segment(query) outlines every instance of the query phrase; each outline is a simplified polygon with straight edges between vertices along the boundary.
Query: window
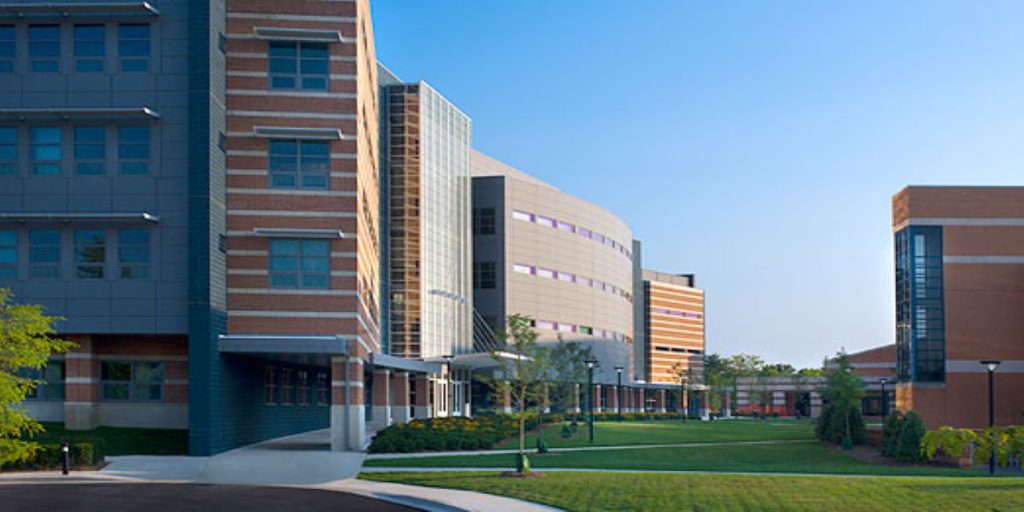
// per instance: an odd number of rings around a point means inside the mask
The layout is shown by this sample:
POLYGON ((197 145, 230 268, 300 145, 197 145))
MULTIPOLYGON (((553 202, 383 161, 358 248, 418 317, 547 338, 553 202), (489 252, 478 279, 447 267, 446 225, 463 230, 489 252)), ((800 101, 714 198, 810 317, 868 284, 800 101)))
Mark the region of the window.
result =
POLYGON ((589 335, 593 334, 593 328, 588 326, 584 326, 580 325, 582 326, 578 326, 578 332, 582 334, 586 334, 589 335))
POLYGON ((29 249, 30 277, 34 279, 55 279, 60 277, 60 231, 55 229, 31 229, 29 235, 29 249))
POLYGON ((80 175, 100 175, 105 174, 105 145, 106 141, 105 128, 101 126, 83 126, 74 128, 74 151, 76 172, 80 175))
POLYGON ((573 274, 564 272, 558 272, 557 274, 557 278, 562 281, 571 282, 575 282, 575 277, 573 274))
POLYGON ((278 401, 277 394, 277 390, 276 369, 270 365, 265 368, 265 403, 268 405, 276 405, 278 401))
POLYGON ((476 235, 491 235, 495 234, 495 208, 479 208, 473 210, 473 233, 476 235))
POLYGON ((494 289, 496 286, 496 266, 495 262, 476 262, 474 265, 473 282, 476 289, 494 289))
POLYGON ((328 189, 329 166, 329 143, 313 141, 270 141, 269 163, 270 187, 277 188, 328 189))
POLYGON ((74 42, 75 72, 100 72, 104 71, 105 45, 105 26, 101 24, 95 25, 74 25, 74 42))
POLYGON ((281 369, 281 405, 290 405, 294 404, 294 393, 293 370, 288 368, 281 369))
POLYGON ((120 277, 128 279, 143 279, 149 277, 150 263, 150 232, 146 229, 123 229, 119 231, 118 246, 118 258, 120 269, 120 277))
POLYGON ((556 330, 557 327, 555 322, 551 321, 541 320, 536 321, 536 327, 540 329, 551 330, 556 330))
POLYGON ((520 264, 513 264, 513 271, 517 273, 528 274, 535 274, 535 269, 533 266, 520 264))
POLYGON ((60 68, 60 25, 29 25, 29 48, 31 67, 31 72, 58 72, 60 68))
POLYGON ((274 41, 270 43, 269 60, 269 89, 328 90, 328 78, 329 60, 327 43, 306 43, 274 41))
POLYGON ((5 126, 7 127, 0 127, 0 175, 7 175, 14 174, 17 169, 17 127, 5 126))
POLYGON ((11 230, 2 230, 0 233, 0 278, 12 278, 16 277, 17 271, 17 231, 11 230))
POLYGON ((575 231, 575 226, 572 224, 566 222, 560 221, 558 221, 557 224, 559 229, 572 233, 576 232, 575 231))
POLYGON ((330 387, 326 373, 321 372, 317 374, 317 404, 325 406, 330 404, 330 387))
POLYGON ((270 241, 270 288, 304 288, 325 289, 329 288, 330 274, 329 264, 330 252, 330 245, 328 240, 304 240, 276 239, 270 241))
POLYGON ((120 68, 122 72, 143 72, 148 70, 148 66, 150 54, 150 26, 146 24, 121 24, 118 28, 118 50, 120 62, 120 68))
POLYGON ((120 174, 125 175, 143 175, 148 174, 148 170, 150 154, 150 127, 144 126, 119 126, 118 155, 120 162, 120 174))
POLYGON ((556 226, 556 222, 553 218, 545 217, 540 215, 536 215, 536 223, 544 226, 553 228, 556 226))
POLYGON ((32 173, 36 175, 51 176, 57 176, 61 174, 62 149, 61 144, 61 127, 31 127, 30 132, 30 156, 32 163, 32 173))
POLYGON ((163 362, 141 361, 102 361, 101 366, 101 395, 103 400, 147 401, 163 401, 164 367, 163 362))
POLYGON ((529 222, 533 222, 534 218, 533 214, 516 210, 517 211, 513 211, 512 215, 514 219, 529 222))
POLYGON ((15 70, 16 54, 16 30, 14 25, 0 25, 0 73, 13 73, 15 70))
POLYGON ((64 385, 65 377, 65 366, 63 361, 49 361, 43 368, 21 372, 21 376, 40 381, 34 389, 28 394, 27 398, 35 400, 63 400, 65 397, 65 389, 64 385))
POLYGON ((310 397, 310 389, 309 376, 307 371, 297 371, 297 395, 296 404, 309 405, 311 404, 310 397))
POLYGON ((102 230, 81 229, 76 231, 74 236, 75 250, 76 277, 90 279, 100 279, 104 277, 104 271, 106 251, 106 233, 102 230))
POLYGON ((542 268, 538 268, 536 272, 536 276, 553 279, 555 278, 555 271, 548 269, 542 268))

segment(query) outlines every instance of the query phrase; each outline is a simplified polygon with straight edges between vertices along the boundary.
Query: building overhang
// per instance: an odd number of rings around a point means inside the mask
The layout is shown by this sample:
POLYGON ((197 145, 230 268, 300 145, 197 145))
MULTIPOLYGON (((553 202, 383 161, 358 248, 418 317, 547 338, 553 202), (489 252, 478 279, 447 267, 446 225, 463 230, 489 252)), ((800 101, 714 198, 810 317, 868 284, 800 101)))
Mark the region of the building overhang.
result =
MULTIPOLYGON (((495 358, 513 361, 524 357, 514 353, 502 351, 492 353, 490 352, 479 352, 463 354, 455 356, 451 359, 451 363, 454 368, 473 370, 484 370, 498 367, 502 364, 495 358)), ((442 364, 446 361, 442 358, 434 358, 430 361, 437 361, 442 364)))
POLYGON ((325 367, 329 367, 331 357, 348 354, 349 339, 335 335, 300 335, 278 334, 226 334, 218 336, 218 351, 222 353, 244 355, 291 363, 325 367))
POLYGON ((294 127, 274 126, 257 126, 252 130, 257 137, 270 138, 281 138, 311 140, 342 140, 344 137, 340 129, 329 128, 294 127))
POLYGON ((255 27, 254 32, 259 39, 295 42, 296 41, 305 42, 340 43, 344 40, 340 31, 334 30, 295 28, 263 27, 255 27))
POLYGON ((0 17, 9 17, 26 18, 34 20, 45 18, 71 18, 75 19, 87 17, 150 17, 159 15, 160 11, 149 2, 143 1, 122 1, 118 2, 17 2, 0 4, 0 17))
POLYGON ((279 228, 262 228, 258 227, 253 229, 253 235, 256 236, 274 238, 300 238, 307 239, 311 238, 326 239, 341 239, 346 238, 344 232, 340 230, 322 229, 301 229, 279 228))
POLYGON ((93 222, 112 223, 144 223, 155 224, 161 221, 159 216, 146 212, 132 213, 110 212, 72 213, 49 212, 27 213, 16 213, 0 212, 0 222, 39 223, 89 223, 93 222))
POLYGON ((442 364, 437 362, 424 360, 406 358, 393 356, 381 353, 371 353, 371 363, 376 367, 382 367, 394 370, 418 373, 440 373, 442 364))
POLYGON ((109 121, 118 120, 158 120, 161 114, 148 107, 112 108, 65 107, 67 108, 8 108, 0 109, 0 121, 15 121, 19 122, 37 120, 60 120, 64 121, 75 120, 109 121))

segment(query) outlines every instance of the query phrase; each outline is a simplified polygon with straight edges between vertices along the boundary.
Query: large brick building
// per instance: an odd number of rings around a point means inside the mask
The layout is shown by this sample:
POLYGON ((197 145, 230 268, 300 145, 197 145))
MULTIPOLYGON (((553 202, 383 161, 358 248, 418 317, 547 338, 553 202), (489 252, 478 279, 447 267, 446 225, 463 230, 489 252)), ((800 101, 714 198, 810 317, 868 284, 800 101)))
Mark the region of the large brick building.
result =
POLYGON ((896 368, 899 382, 896 399, 899 409, 918 411, 930 429, 946 424, 964 427, 987 426, 987 371, 980 360, 998 360, 1002 362, 995 374, 996 423, 1004 425, 1024 423, 1024 187, 911 187, 898 192, 892 200, 896 263, 896 368))

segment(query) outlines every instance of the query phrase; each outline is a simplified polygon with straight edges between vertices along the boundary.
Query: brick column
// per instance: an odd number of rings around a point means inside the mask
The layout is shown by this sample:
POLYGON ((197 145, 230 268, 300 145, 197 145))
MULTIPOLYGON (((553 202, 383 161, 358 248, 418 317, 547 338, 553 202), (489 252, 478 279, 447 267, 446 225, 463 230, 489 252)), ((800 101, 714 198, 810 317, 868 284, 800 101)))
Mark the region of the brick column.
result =
POLYGON ((362 451, 365 447, 366 436, 364 392, 364 360, 358 357, 336 356, 331 359, 331 408, 330 415, 331 447, 332 451, 362 451))
POLYGON ((601 398, 602 388, 600 384, 596 384, 593 386, 592 393, 593 397, 592 402, 592 411, 596 413, 602 412, 601 402, 601 398))
POLYGON ((609 412, 613 412, 618 413, 620 409, 619 408, 619 390, 618 386, 610 386, 608 398, 608 406, 609 412))
POLYGON ((391 410, 390 369, 378 368, 373 370, 372 379, 372 409, 371 428, 375 430, 380 430, 387 427, 391 424, 391 410))
POLYGON ((392 417, 395 423, 406 423, 411 419, 410 400, 410 393, 409 372, 397 371, 392 376, 392 417))
POLYGON ((657 411, 662 413, 666 412, 666 402, 667 404, 666 395, 666 391, 663 389, 658 390, 657 399, 657 411))
POLYGON ((425 374, 417 374, 412 377, 412 384, 415 390, 414 417, 418 419, 423 419, 432 417, 432 405, 430 402, 430 383, 429 375, 425 374))
POLYGON ((77 343, 77 347, 71 349, 65 356, 65 389, 66 395, 64 406, 65 426, 70 430, 90 430, 95 428, 99 425, 98 402, 100 397, 99 380, 100 375, 98 362, 95 357, 93 342, 90 335, 64 337, 70 341, 77 343))

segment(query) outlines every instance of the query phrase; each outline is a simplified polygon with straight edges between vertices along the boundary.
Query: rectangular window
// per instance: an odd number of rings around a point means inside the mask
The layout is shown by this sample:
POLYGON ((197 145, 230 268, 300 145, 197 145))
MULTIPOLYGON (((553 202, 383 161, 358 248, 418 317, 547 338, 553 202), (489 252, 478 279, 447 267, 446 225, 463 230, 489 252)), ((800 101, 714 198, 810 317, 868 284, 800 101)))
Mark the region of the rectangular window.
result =
POLYGON ((55 229, 31 229, 29 235, 29 249, 30 277, 34 279, 55 279, 60 277, 60 231, 55 229))
POLYGON ((278 402, 276 369, 270 365, 265 368, 265 404, 270 405, 276 405, 278 402))
POLYGON ((536 219, 536 223, 544 226, 553 228, 556 226, 556 222, 554 219, 538 215, 537 214, 536 219))
POLYGON ((122 72, 144 72, 148 70, 150 54, 150 24, 120 24, 118 28, 118 53, 120 61, 120 68, 122 72))
POLYGON ((18 140, 16 127, 6 126, 0 127, 0 175, 8 175, 15 174, 17 167, 18 140))
POLYGON ((314 141, 278 141, 270 141, 269 164, 270 184, 271 188, 294 188, 328 190, 330 165, 329 143, 314 141))
POLYGON ((288 368, 281 369, 281 405, 294 405, 294 393, 293 370, 288 368))
POLYGON ((523 274, 527 274, 531 275, 535 273, 535 267, 529 265, 517 264, 513 264, 513 270, 514 272, 523 274))
POLYGON ((103 230, 81 229, 74 232, 76 277, 88 279, 103 279, 104 273, 106 250, 106 234, 103 230))
POLYGON ((564 231, 566 231, 570 233, 574 233, 575 231, 575 226, 572 224, 561 221, 558 221, 558 228, 564 231))
POLYGON ((297 371, 297 396, 296 403, 302 405, 311 405, 310 394, 310 385, 308 371, 297 371))
POLYGON ((31 72, 58 72, 60 68, 60 25, 29 25, 29 49, 31 68, 31 72))
POLYGON ((473 233, 476 235, 491 235, 495 234, 495 208, 478 208, 473 210, 473 233))
POLYGON ((577 227, 576 233, 581 236, 586 238, 590 238, 593 232, 588 229, 580 227, 577 227))
POLYGON ((119 231, 118 244, 118 260, 120 268, 119 277, 129 279, 144 279, 149 277, 150 265, 150 232, 146 229, 123 229, 119 231))
POLYGON ((105 174, 106 138, 105 127, 99 126, 81 126, 74 128, 74 151, 76 172, 80 175, 100 175, 105 174))
POLYGON ((312 90, 328 91, 328 79, 329 59, 328 45, 324 43, 307 43, 274 41, 270 43, 269 54, 269 89, 312 90))
POLYGON ((2 230, 0 233, 0 278, 15 278, 17 274, 17 231, 11 230, 2 230))
POLYGON ((559 332, 570 333, 575 333, 576 328, 573 324, 559 323, 557 327, 559 332))
POLYGON ((578 276, 576 280, 577 283, 581 285, 590 287, 593 283, 593 280, 589 278, 581 276, 578 276))
POLYGON ((138 126, 119 126, 118 149, 118 156, 120 163, 120 174, 125 175, 146 175, 149 171, 150 147, 150 131, 149 126, 142 125, 138 126))
POLYGON ((0 73, 13 73, 15 70, 16 54, 16 30, 14 25, 0 25, 0 73))
POLYGON ((539 329, 552 330, 556 330, 557 327, 555 322, 551 321, 541 320, 536 321, 536 327, 539 329))
POLYGON ((555 271, 548 269, 538 268, 536 272, 536 276, 553 279, 555 278, 555 271))
POLYGON ((573 274, 564 272, 558 272, 557 276, 559 280, 569 282, 575 282, 575 277, 573 274))
POLYGON ((27 398, 35 400, 57 401, 65 399, 65 366, 63 361, 49 361, 45 366, 39 369, 20 372, 22 376, 39 381, 34 389, 28 394, 27 398))
POLYGON ((104 68, 106 26, 101 24, 92 24, 88 25, 74 25, 74 44, 75 72, 102 72, 104 68))
POLYGON ((516 210, 517 211, 513 211, 512 215, 514 219, 529 222, 533 222, 534 218, 533 214, 516 210))
POLYGON ((32 173, 36 175, 49 176, 59 176, 61 172, 62 153, 61 138, 61 127, 30 127, 30 157, 32 164, 32 173))
POLYGON ((496 286, 496 266, 495 262, 476 262, 474 265, 474 272, 473 276, 474 288, 479 289, 494 289, 496 286))
POLYGON ((103 400, 141 401, 163 401, 164 373, 164 366, 162 362, 144 361, 101 361, 101 395, 103 400))
POLYGON ((578 332, 582 334, 586 334, 589 335, 593 334, 593 329, 590 327, 580 325, 582 326, 578 326, 578 332))
POLYGON ((317 405, 325 406, 330 404, 330 396, 331 388, 327 378, 327 374, 322 372, 317 374, 317 405))
POLYGON ((330 245, 328 240, 309 240, 275 239, 270 241, 270 259, 269 264, 270 288, 297 288, 328 289, 330 282, 330 245))

